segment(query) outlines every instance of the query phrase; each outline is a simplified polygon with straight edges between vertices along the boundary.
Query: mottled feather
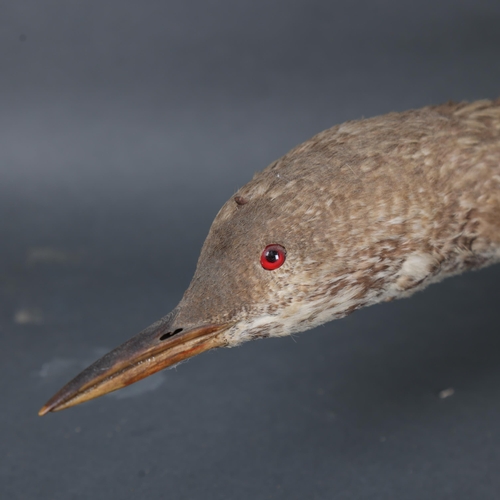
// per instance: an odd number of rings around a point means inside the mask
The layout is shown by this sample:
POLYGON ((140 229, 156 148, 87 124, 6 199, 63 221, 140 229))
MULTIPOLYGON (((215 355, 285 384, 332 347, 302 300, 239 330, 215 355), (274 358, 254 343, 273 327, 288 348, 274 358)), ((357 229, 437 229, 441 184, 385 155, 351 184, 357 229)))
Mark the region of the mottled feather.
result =
POLYGON ((224 205, 215 219, 202 250, 195 275, 179 306, 176 324, 237 320, 237 324, 225 333, 230 346, 256 337, 288 335, 346 315, 363 306, 408 295, 448 276, 470 269, 478 268, 500 260, 500 100, 469 103, 451 103, 345 123, 322 132, 298 146, 257 174, 224 205), (287 248, 287 260, 281 268, 271 272, 263 270, 258 261, 264 246, 277 242, 287 248))

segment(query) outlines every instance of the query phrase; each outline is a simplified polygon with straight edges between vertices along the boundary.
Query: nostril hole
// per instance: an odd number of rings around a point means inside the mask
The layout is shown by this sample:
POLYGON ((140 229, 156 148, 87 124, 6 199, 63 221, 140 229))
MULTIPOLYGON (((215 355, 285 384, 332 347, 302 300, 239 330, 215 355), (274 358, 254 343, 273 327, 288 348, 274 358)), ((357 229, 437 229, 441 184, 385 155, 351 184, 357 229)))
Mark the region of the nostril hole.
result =
POLYGON ((183 330, 184 329, 180 328, 175 330, 172 332, 168 332, 160 336, 158 340, 163 341, 183 331, 183 330))

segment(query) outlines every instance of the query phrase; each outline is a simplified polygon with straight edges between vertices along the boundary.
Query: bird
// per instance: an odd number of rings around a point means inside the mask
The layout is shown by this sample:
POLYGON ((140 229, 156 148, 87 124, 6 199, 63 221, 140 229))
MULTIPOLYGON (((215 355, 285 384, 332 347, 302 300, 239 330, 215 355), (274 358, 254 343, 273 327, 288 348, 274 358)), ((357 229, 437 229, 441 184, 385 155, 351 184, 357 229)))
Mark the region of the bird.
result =
POLYGON ((319 133, 257 173, 226 202, 215 217, 200 254, 194 276, 178 305, 167 315, 92 364, 55 394, 39 411, 39 415, 61 410, 126 386, 167 367, 211 349, 236 346, 250 340, 291 335, 347 315, 362 307, 409 296, 447 277, 500 262, 500 99, 441 104, 343 123, 319 133))

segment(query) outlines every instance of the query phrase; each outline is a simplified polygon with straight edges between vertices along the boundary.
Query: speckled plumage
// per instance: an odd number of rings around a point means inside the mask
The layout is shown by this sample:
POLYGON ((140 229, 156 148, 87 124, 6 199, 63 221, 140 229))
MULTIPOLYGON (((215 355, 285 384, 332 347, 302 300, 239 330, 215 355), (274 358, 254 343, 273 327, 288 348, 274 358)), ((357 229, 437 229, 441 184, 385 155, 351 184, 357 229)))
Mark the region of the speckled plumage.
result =
POLYGON ((125 386, 166 367, 214 347, 234 346, 251 339, 284 335, 308 329, 330 320, 344 316, 363 306, 408 295, 448 276, 500 261, 500 100, 437 106, 345 123, 325 131, 300 145, 259 173, 224 205, 215 219, 202 249, 194 277, 179 305, 168 315, 93 364, 64 387, 40 410, 40 414, 60 410, 125 386), (281 244, 287 251, 285 264, 272 271, 264 270, 259 259, 268 244, 281 244))
POLYGON ((450 275, 496 262, 500 259, 500 100, 435 106, 345 123, 322 132, 297 147, 259 173, 235 194, 246 203, 236 203, 233 197, 224 205, 215 219, 202 250, 195 275, 179 306, 175 325, 183 326, 202 322, 237 321, 225 334, 227 346, 258 337, 283 335, 304 330, 345 315, 363 306, 408 295, 450 275), (287 248, 287 260, 281 268, 270 272, 260 267, 259 258, 264 246, 277 242, 287 248))

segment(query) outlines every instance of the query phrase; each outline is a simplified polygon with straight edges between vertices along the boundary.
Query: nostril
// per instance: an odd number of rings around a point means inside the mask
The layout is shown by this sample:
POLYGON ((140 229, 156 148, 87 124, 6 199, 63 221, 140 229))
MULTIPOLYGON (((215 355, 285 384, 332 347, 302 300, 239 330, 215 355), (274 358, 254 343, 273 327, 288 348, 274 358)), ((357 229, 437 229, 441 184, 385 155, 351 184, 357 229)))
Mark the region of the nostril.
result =
POLYGON ((163 341, 183 331, 183 329, 182 328, 178 328, 172 332, 168 332, 160 336, 158 340, 163 341))

